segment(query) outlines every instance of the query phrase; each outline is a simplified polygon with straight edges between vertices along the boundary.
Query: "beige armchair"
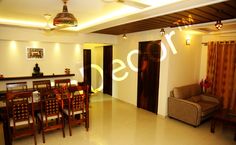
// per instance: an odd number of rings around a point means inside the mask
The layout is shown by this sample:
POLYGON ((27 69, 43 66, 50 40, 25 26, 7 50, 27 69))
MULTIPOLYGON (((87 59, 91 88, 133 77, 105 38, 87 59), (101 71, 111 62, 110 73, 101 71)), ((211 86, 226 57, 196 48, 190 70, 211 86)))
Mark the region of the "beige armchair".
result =
POLYGON ((202 121, 209 117, 219 108, 220 104, 219 100, 217 98, 210 96, 204 95, 201 90, 201 88, 199 84, 194 84, 190 85, 179 87, 174 88, 169 98, 168 99, 168 116, 192 125, 196 126, 200 125, 201 121, 202 121))

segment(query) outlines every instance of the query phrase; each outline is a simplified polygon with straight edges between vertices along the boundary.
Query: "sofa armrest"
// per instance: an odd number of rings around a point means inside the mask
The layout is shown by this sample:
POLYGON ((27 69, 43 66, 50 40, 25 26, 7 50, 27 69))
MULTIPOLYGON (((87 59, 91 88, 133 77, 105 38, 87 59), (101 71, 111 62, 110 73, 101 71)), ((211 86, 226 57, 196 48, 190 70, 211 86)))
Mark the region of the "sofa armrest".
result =
POLYGON ((173 97, 169 97, 168 100, 168 116, 169 116, 182 121, 188 123, 192 125, 197 126, 200 124, 201 118, 201 108, 199 104, 182 99, 180 99, 173 97))

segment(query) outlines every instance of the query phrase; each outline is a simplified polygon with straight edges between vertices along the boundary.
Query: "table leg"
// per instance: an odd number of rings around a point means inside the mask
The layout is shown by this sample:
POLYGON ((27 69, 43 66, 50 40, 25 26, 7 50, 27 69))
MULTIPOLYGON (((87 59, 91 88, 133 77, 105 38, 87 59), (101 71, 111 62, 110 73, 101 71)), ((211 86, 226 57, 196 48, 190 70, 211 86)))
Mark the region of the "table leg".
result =
POLYGON ((210 129, 211 133, 213 133, 215 132, 215 129, 216 119, 214 118, 212 118, 211 123, 211 131, 210 129))
POLYGON ((235 126, 235 132, 234 137, 234 141, 236 141, 236 124, 235 126))
POLYGON ((3 122, 3 131, 4 135, 5 145, 12 145, 11 132, 10 131, 9 120, 8 119, 6 110, 4 110, 4 111, 3 115, 4 113, 3 119, 4 117, 3 122))

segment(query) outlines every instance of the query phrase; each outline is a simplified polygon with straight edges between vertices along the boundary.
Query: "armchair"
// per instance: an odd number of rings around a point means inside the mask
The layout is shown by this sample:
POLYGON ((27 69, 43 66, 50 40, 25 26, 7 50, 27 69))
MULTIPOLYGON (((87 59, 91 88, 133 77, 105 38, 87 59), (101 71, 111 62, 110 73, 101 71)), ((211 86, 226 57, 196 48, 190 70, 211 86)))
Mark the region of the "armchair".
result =
POLYGON ((192 125, 195 126, 199 126, 202 121, 208 118, 220 107, 220 103, 218 99, 216 97, 210 96, 207 95, 202 93, 200 85, 196 84, 191 84, 193 85, 190 85, 179 87, 174 88, 171 92, 170 96, 168 99, 168 116, 192 125))

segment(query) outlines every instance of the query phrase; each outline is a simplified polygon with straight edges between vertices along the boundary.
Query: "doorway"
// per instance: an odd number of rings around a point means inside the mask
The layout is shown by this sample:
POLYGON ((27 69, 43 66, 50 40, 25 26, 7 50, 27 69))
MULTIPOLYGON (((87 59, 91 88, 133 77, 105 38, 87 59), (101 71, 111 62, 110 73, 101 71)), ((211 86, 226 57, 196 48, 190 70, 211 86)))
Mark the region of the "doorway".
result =
POLYGON ((137 105, 138 107, 152 112, 157 114, 158 110, 157 111, 158 105, 159 80, 160 66, 160 61, 161 45, 161 41, 159 40, 157 41, 151 41, 139 42, 139 46, 138 67, 138 88, 137 105))
POLYGON ((83 58, 84 74, 84 83, 88 85, 89 85, 89 92, 91 92, 91 50, 87 49, 84 49, 83 52, 83 58))
POLYGON ((86 43, 82 46, 86 49, 83 50, 88 50, 91 52, 84 52, 84 59, 88 59, 86 60, 84 60, 84 66, 88 65, 91 67, 86 67, 84 72, 84 77, 86 80, 90 80, 91 87, 91 91, 95 93, 98 92, 102 92, 107 94, 112 95, 112 60, 113 54, 112 56, 113 51, 113 47, 112 45, 104 44, 90 43, 86 43), (86 62, 90 62, 90 64, 85 64, 86 62), (90 55, 90 60, 89 57, 85 55, 90 55), (90 72, 87 70, 85 70, 89 68, 90 72))
POLYGON ((108 45, 110 46, 104 46, 103 49, 103 78, 104 76, 103 81, 103 93, 104 93, 108 94, 112 96, 112 60, 113 54, 112 54, 113 52, 112 45, 108 45))

